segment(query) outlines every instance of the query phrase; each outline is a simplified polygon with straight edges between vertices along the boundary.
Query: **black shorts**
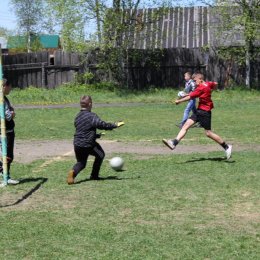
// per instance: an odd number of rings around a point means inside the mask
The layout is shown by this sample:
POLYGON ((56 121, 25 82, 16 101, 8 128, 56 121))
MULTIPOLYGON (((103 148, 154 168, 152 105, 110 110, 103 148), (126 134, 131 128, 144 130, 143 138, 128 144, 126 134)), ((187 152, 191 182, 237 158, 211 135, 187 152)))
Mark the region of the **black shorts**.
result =
POLYGON ((206 111, 198 109, 197 112, 192 114, 190 118, 191 119, 195 122, 199 122, 201 126, 202 127, 206 130, 211 130, 211 111, 206 111))

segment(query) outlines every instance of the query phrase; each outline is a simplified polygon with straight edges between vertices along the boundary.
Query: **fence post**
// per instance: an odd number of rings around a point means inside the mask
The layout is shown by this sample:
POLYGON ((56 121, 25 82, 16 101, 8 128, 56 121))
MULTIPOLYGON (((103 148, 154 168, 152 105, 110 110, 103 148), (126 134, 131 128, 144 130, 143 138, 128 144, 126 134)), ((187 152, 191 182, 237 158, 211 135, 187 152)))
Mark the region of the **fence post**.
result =
POLYGON ((45 75, 45 65, 43 61, 41 64, 41 73, 42 71, 41 75, 42 73, 41 78, 41 83, 42 87, 45 87, 46 86, 45 75))
POLYGON ((7 142, 6 135, 5 116, 4 100, 3 85, 3 76, 2 57, 2 52, 1 43, 0 45, 0 107, 1 127, 1 139, 2 157, 3 177, 3 183, 1 183, 0 187, 3 187, 7 185, 8 183, 7 156, 7 142))

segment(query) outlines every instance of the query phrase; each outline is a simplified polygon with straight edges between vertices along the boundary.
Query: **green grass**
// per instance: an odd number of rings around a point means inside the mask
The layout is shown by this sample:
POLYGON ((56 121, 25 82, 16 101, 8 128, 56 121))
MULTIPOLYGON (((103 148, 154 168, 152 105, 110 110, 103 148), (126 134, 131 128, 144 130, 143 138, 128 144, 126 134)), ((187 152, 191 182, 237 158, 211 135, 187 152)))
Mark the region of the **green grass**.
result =
POLYGON ((257 259, 259 255, 259 195, 260 167, 259 154, 251 152, 235 153, 231 162, 222 161, 218 153, 168 156, 156 156, 146 160, 137 160, 134 155, 125 156, 126 171, 117 173, 110 169, 106 161, 102 168, 102 176, 109 179, 99 182, 86 180, 90 173, 90 166, 79 175, 79 185, 67 186, 65 182, 67 171, 74 164, 72 160, 56 162, 44 168, 39 173, 34 173, 42 162, 36 162, 30 165, 14 164, 15 177, 25 178, 24 182, 18 186, 0 190, 2 207, 0 219, 2 239, 5 243, 1 251, 1 259, 194 259, 257 259), (30 195, 15 206, 8 206, 22 198, 31 191, 30 195))
MULTIPOLYGON (((164 137, 173 137, 177 134, 178 130, 175 124, 181 120, 185 104, 177 106, 165 101, 165 103, 139 104, 132 106, 119 107, 115 106, 109 107, 95 107, 95 102, 93 110, 105 121, 112 122, 119 120, 124 120, 126 125, 120 129, 115 130, 107 133, 104 139, 113 139, 129 141, 146 140, 160 141, 164 137)), ((241 143, 260 143, 260 137, 259 132, 260 124, 260 117, 256 115, 260 108, 260 95, 252 97, 245 97, 243 101, 238 93, 228 100, 225 92, 220 92, 215 94, 215 109, 213 109, 213 121, 212 119, 213 130, 225 139, 232 142, 241 143)), ((16 111, 16 126, 17 138, 22 139, 72 139, 74 132, 74 128, 73 123, 75 116, 79 110, 78 108, 65 108, 63 109, 20 109, 16 111)), ((192 129, 187 135, 183 142, 192 143, 213 143, 203 133, 203 129, 192 129)))
MULTIPOLYGON (((104 83, 93 85, 79 85, 71 83, 72 84, 66 84, 55 89, 47 89, 30 87, 22 90, 14 88, 10 95, 14 104, 57 104, 78 103, 81 95, 91 95, 94 101, 94 102, 105 103, 123 103, 134 102, 157 103, 168 102, 171 100, 176 98, 178 90, 169 88, 165 89, 152 88, 144 91, 135 91, 123 89, 115 89, 112 84, 104 83)), ((215 92, 214 97, 216 99, 220 97, 225 100, 237 100, 246 101, 255 100, 257 96, 259 101, 260 97, 260 92, 255 90, 249 91, 243 89, 231 90, 224 90, 226 91, 215 92)))
POLYGON ((11 94, 13 102, 16 104, 57 104, 78 103, 80 96, 85 95, 91 95, 95 102, 107 103, 111 103, 115 102, 119 103, 132 102, 146 102, 144 103, 153 102, 163 102, 169 99, 170 95, 171 96, 176 98, 177 90, 171 89, 167 89, 161 90, 157 89, 153 89, 142 91, 134 91, 122 89, 115 89, 111 86, 103 85, 75 85, 71 84, 62 86, 55 89, 47 89, 30 87, 26 89, 21 90, 16 88, 13 89, 11 94))
MULTIPOLYGON (((73 159, 55 161, 42 167, 45 160, 41 160, 28 164, 20 164, 14 161, 12 168, 12 177, 22 179, 21 184, 0 189, 1 259, 97 259, 112 260, 133 259, 138 260, 149 259, 258 259, 260 254, 259 244, 260 232, 259 197, 260 167, 259 152, 247 151, 239 152, 235 150, 231 161, 222 160, 219 152, 198 154, 153 156, 140 160, 137 155, 132 154, 124 155, 126 170, 118 173, 111 170, 106 160, 102 166, 101 175, 106 180, 97 182, 88 180, 93 160, 77 178, 78 184, 70 186, 66 184, 67 173, 74 163, 73 159)), ((106 121, 125 120, 126 126, 107 133, 105 138, 128 141, 149 140, 160 143, 162 137, 175 136, 178 130, 174 125, 182 116, 184 105, 176 106, 167 102, 173 97, 162 90, 157 94, 147 94, 133 95, 131 101, 140 102, 147 95, 148 104, 140 104, 124 107, 94 107, 93 111, 106 121)), ((213 129, 227 140, 237 144, 259 144, 260 110, 260 96, 258 92, 227 91, 214 93, 215 107, 213 114, 213 129)), ((74 108, 62 109, 16 109, 16 138, 28 140, 65 139, 72 140, 74 131, 73 121, 78 109, 74 108)), ((191 129, 183 143, 187 144, 206 144, 213 143, 201 134, 202 129, 191 129)), ((107 97, 107 92, 99 95, 97 90, 97 100, 103 103, 107 97)), ((122 101, 117 94, 112 94, 111 103, 122 101)), ((15 104, 19 103, 13 92, 9 98, 15 104)))

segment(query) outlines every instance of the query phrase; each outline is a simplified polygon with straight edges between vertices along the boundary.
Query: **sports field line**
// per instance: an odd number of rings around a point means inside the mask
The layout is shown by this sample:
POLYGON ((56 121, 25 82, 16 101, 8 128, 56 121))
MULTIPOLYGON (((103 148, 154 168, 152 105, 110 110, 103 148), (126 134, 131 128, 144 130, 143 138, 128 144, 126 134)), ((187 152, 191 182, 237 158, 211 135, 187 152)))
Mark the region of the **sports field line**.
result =
POLYGON ((51 159, 44 162, 44 163, 37 167, 37 169, 35 169, 31 172, 37 173, 41 171, 41 169, 42 169, 51 164, 54 162, 61 161, 65 159, 65 157, 67 157, 73 155, 74 151, 72 150, 70 151, 65 153, 59 156, 57 156, 51 159))
MULTIPOLYGON (((44 168, 55 162, 65 160, 66 157, 74 155, 74 150, 70 150, 72 151, 67 152, 60 156, 57 156, 49 160, 47 160, 31 172, 35 173, 38 173, 44 168)), ((93 160, 95 159, 91 158, 87 160, 90 162, 95 161, 93 160)), ((105 161, 109 161, 111 159, 105 159, 105 161)))

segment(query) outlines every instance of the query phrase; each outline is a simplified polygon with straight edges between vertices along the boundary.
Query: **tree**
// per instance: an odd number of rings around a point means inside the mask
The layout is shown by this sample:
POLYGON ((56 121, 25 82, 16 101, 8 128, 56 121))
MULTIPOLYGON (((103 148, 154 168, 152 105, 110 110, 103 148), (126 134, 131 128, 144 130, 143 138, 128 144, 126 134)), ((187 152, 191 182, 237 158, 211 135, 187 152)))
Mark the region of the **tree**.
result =
MULTIPOLYGON (((50 28, 57 28, 61 37, 63 49, 67 51, 85 51, 88 44, 84 41, 86 37, 84 30, 88 25, 89 21, 95 20, 97 32, 97 40, 93 46, 99 46, 100 66, 109 71, 111 78, 116 79, 120 85, 124 85, 127 76, 125 68, 128 60, 129 49, 134 47, 133 41, 137 33, 139 39, 145 38, 150 32, 147 28, 147 24, 157 23, 167 9, 169 2, 179 3, 181 1, 153 0, 152 2, 147 0, 115 0, 111 1, 107 0, 45 0, 47 4, 48 16, 49 16, 50 28), (149 17, 145 17, 142 11, 143 8, 151 7, 161 7, 149 17)), ((153 31, 161 29, 157 26, 154 26, 153 31)))
MULTIPOLYGON (((221 54, 234 60, 240 61, 239 58, 242 59, 246 67, 246 78, 245 82, 248 89, 252 88, 252 63, 254 59, 259 52, 259 49, 256 48, 256 44, 260 39, 259 35, 260 29, 260 0, 234 0, 232 1, 217 1, 217 4, 215 8, 217 16, 219 17, 217 27, 218 32, 217 36, 227 39, 232 44, 232 40, 234 37, 241 38, 240 42, 240 46, 236 46, 235 49, 231 47, 219 48, 221 54)), ((218 43, 218 45, 223 45, 223 41, 218 43)), ((236 40, 236 45, 238 45, 236 40)))
POLYGON ((82 51, 85 45, 86 36, 85 29, 94 20, 96 24, 97 35, 98 43, 101 44, 102 38, 102 26, 104 14, 107 7, 104 0, 46 0, 46 12, 49 19, 48 20, 46 26, 47 30, 52 31, 54 27, 61 36, 63 49, 67 51, 82 51))
MULTIPOLYGON (((140 51, 133 51, 134 42, 137 38, 141 40, 147 37, 150 37, 152 33, 161 29, 156 24, 167 11, 168 4, 163 3, 169 1, 153 1, 153 6, 161 6, 156 11, 149 15, 144 15, 143 9, 148 7, 151 3, 151 1, 139 0, 113 0, 113 9, 108 9, 105 15, 103 27, 104 33, 104 44, 101 46, 105 54, 103 65, 113 74, 112 78, 116 79, 118 84, 122 86, 128 86, 127 75, 128 75, 127 68, 129 60, 138 60, 138 55, 140 58, 140 51), (152 24, 154 25, 151 33, 147 26, 152 24)), ((155 48, 156 44, 155 44, 150 48, 155 48)))
POLYGON ((259 35, 260 29, 259 22, 260 24, 260 1, 258 0, 248 0, 250 1, 242 0, 236 0, 236 2, 241 7, 244 14, 242 20, 242 25, 244 25, 245 48, 246 53, 245 57, 246 69, 246 84, 247 88, 251 88, 252 86, 252 61, 254 60, 255 48, 255 43, 257 39, 257 35, 259 35))
POLYGON ((6 28, 0 26, 0 37, 5 37, 6 38, 13 33, 11 32, 13 31, 11 31, 6 28))
POLYGON ((32 35, 36 34, 40 29, 41 27, 41 23, 43 15, 43 1, 41 0, 33 0, 35 1, 27 0, 11 0, 11 4, 13 5, 18 21, 19 28, 22 34, 23 32, 27 38, 27 51, 30 52, 32 43, 31 40, 32 35))
POLYGON ((81 2, 81 6, 83 7, 85 15, 84 18, 86 23, 93 20, 95 21, 97 33, 98 41, 99 44, 103 43, 102 42, 102 32, 104 15, 108 7, 106 1, 104 0, 82 0, 81 2))
POLYGON ((84 14, 82 9, 79 5, 79 1, 75 0, 46 0, 46 8, 45 6, 46 13, 49 18, 48 20, 49 24, 48 23, 46 27, 48 31, 52 31, 55 27, 61 37, 61 42, 63 50, 68 51, 79 51, 80 47, 84 42, 84 21, 83 16, 84 14))

